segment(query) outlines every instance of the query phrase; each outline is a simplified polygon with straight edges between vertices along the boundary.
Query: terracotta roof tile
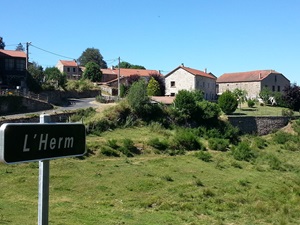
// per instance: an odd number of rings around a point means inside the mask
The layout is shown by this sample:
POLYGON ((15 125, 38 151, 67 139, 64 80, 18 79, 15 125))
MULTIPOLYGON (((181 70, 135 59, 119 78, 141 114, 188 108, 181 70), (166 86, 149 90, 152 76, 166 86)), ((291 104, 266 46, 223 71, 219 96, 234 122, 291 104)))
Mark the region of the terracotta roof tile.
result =
POLYGON ((242 72, 230 73, 225 73, 222 75, 217 79, 217 83, 229 83, 234 82, 232 83, 239 82, 245 82, 258 81, 262 80, 271 74, 282 74, 272 70, 257 70, 255 71, 242 72))
POLYGON ((78 65, 76 61, 62 60, 59 61, 63 64, 61 65, 72 67, 76 67, 78 65))
POLYGON ((26 53, 22 51, 6 50, 2 50, 1 48, 0 53, 1 56, 2 54, 5 55, 12 57, 22 58, 26 58, 26 53))
MULTIPOLYGON (((145 76, 149 76, 153 74, 162 75, 156 70, 152 70, 134 69, 130 69, 120 68, 120 75, 124 77, 128 77, 134 75, 145 76)), ((118 74, 118 68, 114 68, 114 69, 109 68, 107 69, 101 69, 102 73, 105 74, 118 74)))
POLYGON ((180 65, 182 66, 179 66, 172 71, 168 73, 165 77, 166 77, 173 73, 177 70, 181 68, 186 71, 194 75, 195 76, 201 76, 209 78, 216 80, 217 78, 213 75, 211 73, 207 73, 203 71, 187 67, 180 65))

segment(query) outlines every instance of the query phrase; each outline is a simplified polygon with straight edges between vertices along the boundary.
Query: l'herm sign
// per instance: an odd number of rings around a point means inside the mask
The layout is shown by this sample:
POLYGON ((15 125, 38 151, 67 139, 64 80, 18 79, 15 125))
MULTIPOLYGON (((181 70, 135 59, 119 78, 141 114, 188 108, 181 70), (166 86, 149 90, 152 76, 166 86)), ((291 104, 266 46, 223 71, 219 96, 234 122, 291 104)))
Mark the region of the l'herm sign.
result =
POLYGON ((86 150, 86 136, 85 127, 83 124, 75 123, 21 123, 5 123, 0 128, 0 161, 7 163, 13 163, 44 160, 49 159, 84 155, 86 150))

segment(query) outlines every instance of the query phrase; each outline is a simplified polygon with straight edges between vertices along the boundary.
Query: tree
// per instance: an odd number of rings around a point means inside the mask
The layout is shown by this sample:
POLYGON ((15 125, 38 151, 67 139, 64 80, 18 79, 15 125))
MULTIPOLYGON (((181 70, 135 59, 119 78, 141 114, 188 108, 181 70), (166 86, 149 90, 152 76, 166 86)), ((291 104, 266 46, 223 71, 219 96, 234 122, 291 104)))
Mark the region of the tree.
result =
POLYGON ((196 104, 195 96, 194 96, 193 92, 186 90, 180 90, 176 95, 174 102, 175 108, 179 109, 183 115, 189 118, 195 113, 197 107, 196 104))
POLYGON ((33 61, 33 62, 29 64, 28 68, 28 72, 32 77, 34 79, 39 83, 41 83, 43 81, 44 77, 43 67, 41 66, 37 63, 33 61))
POLYGON ((295 111, 299 111, 300 109, 300 87, 295 84, 297 83, 295 83, 289 86, 285 87, 283 91, 284 93, 282 97, 284 101, 285 101, 289 108, 295 111))
POLYGON ((99 49, 93 48, 87 48, 81 55, 78 59, 79 64, 82 66, 86 66, 86 64, 90 62, 94 62, 99 65, 100 68, 106 69, 107 67, 107 63, 103 60, 103 56, 101 54, 99 49))
POLYGON ((64 88, 67 81, 66 76, 67 75, 62 73, 57 69, 59 68, 53 67, 49 67, 44 70, 45 79, 47 82, 52 84, 56 86, 56 87, 60 87, 64 88))
POLYGON ((4 44, 3 39, 0 35, 0 49, 3 49, 4 51, 5 46, 5 42, 4 44))
POLYGON ((141 79, 142 80, 136 81, 138 82, 133 83, 129 90, 127 97, 127 100, 134 113, 135 113, 140 116, 142 116, 146 114, 147 108, 148 103, 149 105, 150 100, 147 94, 147 85, 145 81, 141 79))
MULTIPOLYGON (((143 66, 138 65, 134 65, 128 62, 124 61, 123 60, 120 64, 120 68, 135 69, 145 69, 143 70, 147 69, 143 66)), ((114 66, 117 68, 119 68, 119 65, 114 66)))
POLYGON ((98 64, 94 62, 91 61, 86 64, 86 68, 83 74, 83 78, 86 79, 88 79, 92 81, 92 82, 96 82, 101 81, 102 73, 98 64))
POLYGON ((264 88, 260 91, 259 96, 263 101, 265 105, 266 103, 267 105, 270 95, 271 97, 272 93, 270 89, 266 87, 262 87, 264 88))
POLYGON ((165 94, 165 84, 164 77, 158 74, 154 73, 152 74, 150 74, 150 79, 153 77, 159 84, 160 91, 160 95, 164 96, 165 94))
POLYGON ((153 77, 151 77, 147 86, 147 92, 148 96, 160 96, 161 94, 159 84, 153 77))
POLYGON ((242 102, 243 104, 246 100, 247 92, 246 90, 242 90, 242 89, 237 88, 233 90, 233 92, 234 96, 238 99, 237 100, 240 107, 241 110, 241 108, 242 102))
POLYGON ((238 103, 237 99, 231 91, 227 90, 219 97, 218 102, 219 106, 224 113, 227 114, 231 114, 237 109, 238 103))
POLYGON ((22 43, 19 43, 16 48, 16 51, 25 51, 24 47, 23 47, 22 43))

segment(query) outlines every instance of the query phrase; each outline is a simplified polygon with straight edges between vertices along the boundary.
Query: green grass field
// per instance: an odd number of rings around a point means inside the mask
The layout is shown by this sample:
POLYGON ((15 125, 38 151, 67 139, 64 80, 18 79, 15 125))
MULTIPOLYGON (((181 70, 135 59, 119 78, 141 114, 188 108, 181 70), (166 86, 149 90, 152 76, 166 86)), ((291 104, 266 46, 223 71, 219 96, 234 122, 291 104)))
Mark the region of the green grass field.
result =
MULTIPOLYGON (((205 162, 196 157, 194 152, 189 152, 184 155, 171 156, 164 154, 154 154, 146 143, 152 137, 168 137, 171 131, 155 129, 149 127, 118 129, 102 133, 101 136, 89 136, 86 143, 95 153, 84 159, 70 158, 51 160, 50 165, 50 202, 49 225, 96 225, 100 224, 113 225, 121 224, 144 225, 161 224, 165 225, 228 224, 299 224, 300 218, 300 158, 298 148, 291 150, 284 145, 274 144, 271 135, 267 137, 268 147, 258 150, 259 157, 253 162, 238 161, 233 158, 230 152, 207 151, 213 156, 211 162, 205 162), (120 140, 129 137, 144 153, 131 158, 121 157, 106 157, 100 154, 100 148, 110 139, 120 140)), ((28 225, 37 224, 38 194, 38 163, 25 163, 12 165, 0 164, 0 224, 17 224, 28 225)))

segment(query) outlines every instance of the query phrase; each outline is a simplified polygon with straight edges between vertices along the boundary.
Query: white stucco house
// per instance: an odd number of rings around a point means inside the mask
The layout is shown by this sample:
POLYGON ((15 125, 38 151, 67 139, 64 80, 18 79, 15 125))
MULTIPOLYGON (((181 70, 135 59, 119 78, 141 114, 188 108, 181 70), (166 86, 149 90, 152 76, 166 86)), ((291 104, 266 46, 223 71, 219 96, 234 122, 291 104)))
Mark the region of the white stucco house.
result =
POLYGON ((193 68, 185 67, 182 63, 182 65, 176 68, 172 71, 165 75, 165 85, 166 89, 165 96, 175 96, 181 90, 202 90, 204 94, 204 99, 209 100, 216 100, 216 77, 212 73, 208 73, 205 71, 201 71, 193 68))

